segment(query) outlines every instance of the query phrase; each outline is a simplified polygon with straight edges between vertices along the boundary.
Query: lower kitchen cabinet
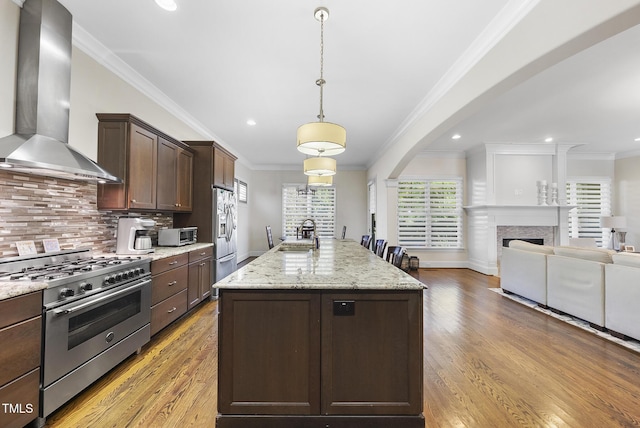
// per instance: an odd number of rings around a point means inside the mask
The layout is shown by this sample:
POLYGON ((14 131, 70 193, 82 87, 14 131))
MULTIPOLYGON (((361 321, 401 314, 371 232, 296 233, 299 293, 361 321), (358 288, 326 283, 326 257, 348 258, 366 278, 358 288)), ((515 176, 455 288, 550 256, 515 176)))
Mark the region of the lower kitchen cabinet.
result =
POLYGON ((41 321, 42 303, 42 292, 40 291, 0 301, 0 343, 6 344, 0 348, 0 402, 3 406, 0 410, 0 427, 21 427, 29 423, 38 416, 39 408, 39 397, 42 319, 41 321))
POLYGON ((312 420, 319 426, 354 426, 349 424, 363 423, 367 426, 415 427, 425 423, 422 417, 422 291, 344 292, 335 290, 257 291, 220 289, 219 398, 217 427, 241 427, 248 417, 255 419, 263 415, 264 426, 303 426, 312 420))
POLYGON ((213 286, 212 263, 213 247, 208 247, 202 249, 189 252, 188 287, 188 309, 191 309, 211 295, 213 286))
POLYGON ((187 308, 188 266, 188 253, 178 255, 164 258, 152 261, 151 265, 152 283, 151 318, 151 335, 155 334, 185 313, 187 308))

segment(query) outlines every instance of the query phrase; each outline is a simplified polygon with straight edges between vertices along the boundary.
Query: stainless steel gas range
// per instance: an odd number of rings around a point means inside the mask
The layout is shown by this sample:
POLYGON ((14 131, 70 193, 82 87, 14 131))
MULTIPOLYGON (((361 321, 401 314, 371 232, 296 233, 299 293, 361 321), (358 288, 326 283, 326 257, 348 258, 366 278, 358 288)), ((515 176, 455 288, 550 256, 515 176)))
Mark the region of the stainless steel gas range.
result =
POLYGON ((46 254, 0 262, 0 281, 42 281, 48 283, 43 295, 43 355, 41 373, 40 418, 44 419, 59 407, 140 348, 150 340, 150 310, 151 294, 150 259, 131 256, 93 257, 88 250, 74 250, 52 254, 46 254))

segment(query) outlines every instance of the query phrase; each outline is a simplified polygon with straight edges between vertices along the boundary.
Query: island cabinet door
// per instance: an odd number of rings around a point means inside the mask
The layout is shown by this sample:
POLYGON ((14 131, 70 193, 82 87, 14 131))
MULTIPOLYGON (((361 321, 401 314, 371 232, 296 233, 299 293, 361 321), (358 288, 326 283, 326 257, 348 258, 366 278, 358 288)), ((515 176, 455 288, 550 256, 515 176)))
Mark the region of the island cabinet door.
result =
POLYGON ((422 293, 418 291, 395 291, 375 293, 338 293, 324 294, 322 300, 322 372, 321 376, 322 394, 321 413, 329 415, 420 415, 422 410, 422 293))
POLYGON ((249 292, 221 290, 220 299, 221 303, 219 333, 220 346, 219 365, 219 413, 231 415, 255 414, 270 415, 305 415, 318 414, 320 407, 320 294, 281 291, 267 292, 249 292))

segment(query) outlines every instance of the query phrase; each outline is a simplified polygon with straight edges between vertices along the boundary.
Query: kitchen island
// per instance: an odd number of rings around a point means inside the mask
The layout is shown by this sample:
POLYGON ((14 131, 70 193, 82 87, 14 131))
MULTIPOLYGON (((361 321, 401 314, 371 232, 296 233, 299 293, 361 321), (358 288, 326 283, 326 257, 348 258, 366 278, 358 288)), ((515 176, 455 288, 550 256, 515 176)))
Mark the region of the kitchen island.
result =
POLYGON ((320 240, 320 249, 307 249, 284 242, 216 284, 220 292, 219 343, 218 428, 322 427, 341 428, 365 426, 371 428, 393 427, 404 428, 425 427, 422 412, 422 302, 424 285, 352 240, 320 240))

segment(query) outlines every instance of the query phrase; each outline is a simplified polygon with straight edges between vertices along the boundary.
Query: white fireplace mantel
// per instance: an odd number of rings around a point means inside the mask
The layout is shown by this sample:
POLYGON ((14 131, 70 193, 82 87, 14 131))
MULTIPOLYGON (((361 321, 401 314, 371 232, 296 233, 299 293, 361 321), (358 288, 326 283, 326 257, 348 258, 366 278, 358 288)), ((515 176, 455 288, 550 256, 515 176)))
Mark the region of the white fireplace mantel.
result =
POLYGON ((566 245, 568 241, 568 212, 577 207, 573 205, 475 205, 463 207, 467 215, 469 238, 469 245, 468 250, 470 267, 475 270, 490 275, 498 275, 497 232, 498 226, 549 226, 554 228, 554 235, 557 240, 553 245, 566 245))
POLYGON ((551 205, 475 205, 463 207, 468 214, 476 216, 481 215, 485 215, 490 217, 494 220, 489 222, 496 226, 560 226, 567 221, 569 211, 577 207, 574 205, 563 205, 561 206, 551 205))

